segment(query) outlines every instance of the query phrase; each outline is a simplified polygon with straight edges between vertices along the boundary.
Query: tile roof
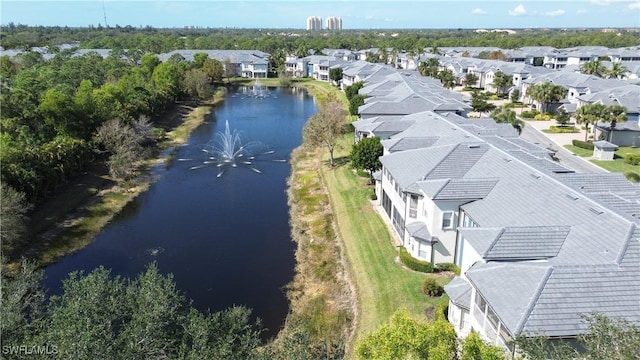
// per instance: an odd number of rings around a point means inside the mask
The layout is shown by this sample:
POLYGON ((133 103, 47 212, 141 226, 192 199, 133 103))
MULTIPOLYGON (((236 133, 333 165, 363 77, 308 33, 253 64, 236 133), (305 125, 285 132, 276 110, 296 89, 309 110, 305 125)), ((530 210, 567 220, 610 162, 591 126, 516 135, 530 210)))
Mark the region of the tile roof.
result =
POLYGON ((464 309, 470 310, 471 296, 471 288, 470 284, 459 277, 456 277, 444 286, 446 292, 452 302, 456 305, 464 309))

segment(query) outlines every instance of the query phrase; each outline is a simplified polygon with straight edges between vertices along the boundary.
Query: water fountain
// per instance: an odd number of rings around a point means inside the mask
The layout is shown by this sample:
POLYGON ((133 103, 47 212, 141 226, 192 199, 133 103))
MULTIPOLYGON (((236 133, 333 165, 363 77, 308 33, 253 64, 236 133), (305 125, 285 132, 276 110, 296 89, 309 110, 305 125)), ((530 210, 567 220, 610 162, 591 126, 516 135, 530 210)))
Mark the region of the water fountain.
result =
MULTIPOLYGON (((240 166, 245 167, 257 173, 262 172, 253 165, 257 161, 263 161, 284 162, 287 160, 275 159, 264 159, 263 156, 275 153, 273 150, 269 150, 260 142, 254 141, 243 143, 242 136, 238 131, 230 129, 228 119, 225 124, 225 130, 217 132, 211 140, 201 150, 207 154, 206 159, 199 165, 191 167, 190 170, 200 169, 205 167, 214 166, 218 168, 218 173, 217 177, 221 177, 229 167, 234 168, 240 166)), ((193 159, 178 159, 181 161, 188 161, 193 159)))
POLYGON ((259 77, 258 79, 257 77, 253 88, 253 97, 260 98, 266 97, 267 95, 266 91, 260 83, 259 77))

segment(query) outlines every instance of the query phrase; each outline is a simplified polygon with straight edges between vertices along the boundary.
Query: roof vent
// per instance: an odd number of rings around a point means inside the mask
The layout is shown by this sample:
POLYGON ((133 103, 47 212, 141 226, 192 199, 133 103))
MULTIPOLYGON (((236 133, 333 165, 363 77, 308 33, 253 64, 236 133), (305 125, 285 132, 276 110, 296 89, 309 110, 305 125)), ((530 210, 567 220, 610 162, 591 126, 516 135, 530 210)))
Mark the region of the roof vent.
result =
POLYGON ((579 197, 576 195, 572 193, 568 193, 567 192, 566 197, 572 200, 577 200, 579 197))
POLYGON ((502 159, 506 162, 510 162, 513 160, 509 158, 504 158, 502 159))
POLYGON ((468 145, 468 148, 473 149, 480 148, 480 144, 472 144, 468 145))
POLYGON ((541 177, 541 175, 533 173, 531 173, 530 176, 536 179, 540 179, 541 177))
POLYGON ((604 213, 604 211, 600 210, 601 209, 591 207, 591 208, 588 209, 593 213, 597 215, 600 215, 604 213))

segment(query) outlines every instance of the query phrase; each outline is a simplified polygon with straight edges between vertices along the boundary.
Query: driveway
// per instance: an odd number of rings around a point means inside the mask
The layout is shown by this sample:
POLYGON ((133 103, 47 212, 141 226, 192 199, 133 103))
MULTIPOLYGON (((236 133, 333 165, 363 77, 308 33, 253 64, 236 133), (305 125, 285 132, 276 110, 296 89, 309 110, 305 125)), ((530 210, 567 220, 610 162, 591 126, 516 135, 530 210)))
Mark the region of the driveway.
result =
POLYGON ((550 125, 554 125, 555 121, 525 121, 525 126, 521 134, 522 138, 536 144, 556 152, 556 156, 561 164, 579 173, 607 172, 606 170, 592 163, 586 158, 578 156, 567 150, 563 145, 571 145, 573 139, 584 140, 584 129, 577 133, 571 133, 553 134, 543 133, 542 130, 549 128, 550 125))

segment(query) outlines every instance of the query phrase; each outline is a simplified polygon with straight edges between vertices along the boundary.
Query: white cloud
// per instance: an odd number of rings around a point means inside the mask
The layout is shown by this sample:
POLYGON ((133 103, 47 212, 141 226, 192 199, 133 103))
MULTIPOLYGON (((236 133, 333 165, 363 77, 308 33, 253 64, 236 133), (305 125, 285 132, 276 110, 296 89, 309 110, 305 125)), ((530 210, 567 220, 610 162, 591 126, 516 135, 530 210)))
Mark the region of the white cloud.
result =
POLYGON ((575 13, 580 14, 584 14, 588 12, 586 9, 580 9, 575 13))
POLYGON ((508 10, 510 11, 508 12, 510 16, 518 16, 525 15, 526 13, 526 11, 523 5, 521 4, 512 10, 508 10))
POLYGON ((548 16, 552 17, 564 15, 565 14, 565 10, 561 9, 557 9, 559 10, 556 10, 545 12, 545 15, 548 16))
POLYGON ((487 11, 486 11, 481 8, 476 8, 472 10, 472 13, 478 15, 483 15, 487 14, 487 11))
POLYGON ((601 6, 608 6, 614 3, 626 2, 626 0, 590 0, 591 4, 601 6))
POLYGON ((632 3, 628 5, 628 8, 631 10, 640 10, 640 1, 637 2, 633 3, 632 3))

